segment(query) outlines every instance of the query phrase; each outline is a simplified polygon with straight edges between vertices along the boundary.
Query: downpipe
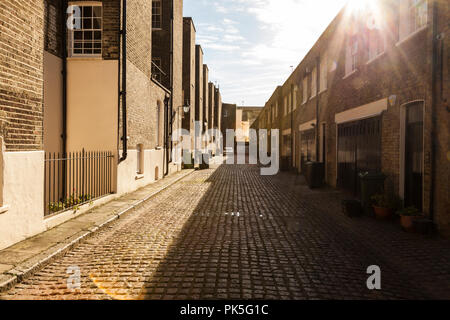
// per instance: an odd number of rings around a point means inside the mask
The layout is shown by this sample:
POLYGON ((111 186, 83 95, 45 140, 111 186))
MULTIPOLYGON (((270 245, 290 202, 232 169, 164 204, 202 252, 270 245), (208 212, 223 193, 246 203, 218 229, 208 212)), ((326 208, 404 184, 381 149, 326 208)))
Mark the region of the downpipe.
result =
MULTIPOLYGON (((122 100, 122 138, 121 136, 123 150, 121 158, 119 160, 119 164, 127 159, 128 155, 128 146, 127 123, 127 4, 126 0, 122 0, 122 28, 121 32, 122 36, 122 90, 118 93, 122 100)), ((119 56, 119 62, 120 60, 120 54, 119 56)))

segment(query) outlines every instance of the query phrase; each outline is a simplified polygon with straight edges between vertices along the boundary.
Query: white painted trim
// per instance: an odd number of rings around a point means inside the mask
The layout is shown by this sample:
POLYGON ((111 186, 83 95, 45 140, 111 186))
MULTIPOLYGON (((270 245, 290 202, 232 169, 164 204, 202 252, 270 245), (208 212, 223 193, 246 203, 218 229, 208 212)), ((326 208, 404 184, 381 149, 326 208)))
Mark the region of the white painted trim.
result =
POLYGON ((388 98, 385 98, 359 107, 358 107, 344 111, 335 115, 335 120, 336 124, 340 124, 353 121, 371 117, 379 115, 388 108, 388 98))
POLYGON ((314 125, 315 125, 317 121, 315 118, 314 120, 312 120, 308 122, 304 123, 300 125, 299 126, 299 131, 304 131, 309 130, 314 128, 313 124, 314 125))
POLYGON ((413 38, 418 34, 422 32, 424 30, 428 28, 428 24, 426 24, 426 25, 409 34, 409 35, 405 37, 396 43, 395 46, 398 47, 412 38, 413 38))
POLYGON ((351 72, 347 74, 342 78, 343 80, 348 78, 357 72, 358 72, 358 69, 356 69, 351 72))
POLYGON ((6 213, 10 208, 8 205, 4 205, 6 206, 0 207, 0 214, 6 213))
POLYGON ((368 65, 372 64, 372 63, 386 55, 386 51, 383 51, 383 52, 379 54, 373 58, 367 61, 366 65, 368 65))

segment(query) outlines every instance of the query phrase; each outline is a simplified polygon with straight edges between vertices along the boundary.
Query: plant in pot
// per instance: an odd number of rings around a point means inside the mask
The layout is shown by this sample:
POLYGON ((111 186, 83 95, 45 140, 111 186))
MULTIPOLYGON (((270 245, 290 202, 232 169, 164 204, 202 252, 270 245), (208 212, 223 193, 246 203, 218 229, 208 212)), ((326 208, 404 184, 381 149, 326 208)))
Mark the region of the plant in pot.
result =
POLYGON ((414 227, 413 222, 414 222, 414 218, 420 217, 421 215, 420 211, 416 208, 412 206, 413 207, 408 207, 397 211, 397 215, 399 215, 402 228, 406 231, 413 231, 414 227))
POLYGON ((393 213, 398 207, 399 209, 399 199, 392 195, 384 194, 377 194, 371 197, 375 214, 375 216, 379 219, 386 219, 391 217, 393 213))

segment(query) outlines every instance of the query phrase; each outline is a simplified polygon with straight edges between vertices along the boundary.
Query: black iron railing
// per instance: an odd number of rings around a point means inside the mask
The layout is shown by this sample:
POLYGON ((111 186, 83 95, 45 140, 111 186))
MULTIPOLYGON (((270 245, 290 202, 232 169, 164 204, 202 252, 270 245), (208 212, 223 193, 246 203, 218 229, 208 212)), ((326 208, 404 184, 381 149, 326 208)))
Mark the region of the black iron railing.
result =
POLYGON ((166 83, 169 79, 168 80, 168 75, 163 71, 161 67, 157 65, 153 60, 151 63, 151 67, 152 79, 156 81, 160 84, 163 85, 167 85, 167 83, 166 83))
POLYGON ((81 205, 88 203, 96 199, 113 193, 113 176, 114 156, 113 152, 103 151, 87 151, 83 150, 80 152, 70 152, 66 154, 56 153, 47 153, 45 157, 45 194, 44 199, 46 216, 70 209, 76 208, 81 205))

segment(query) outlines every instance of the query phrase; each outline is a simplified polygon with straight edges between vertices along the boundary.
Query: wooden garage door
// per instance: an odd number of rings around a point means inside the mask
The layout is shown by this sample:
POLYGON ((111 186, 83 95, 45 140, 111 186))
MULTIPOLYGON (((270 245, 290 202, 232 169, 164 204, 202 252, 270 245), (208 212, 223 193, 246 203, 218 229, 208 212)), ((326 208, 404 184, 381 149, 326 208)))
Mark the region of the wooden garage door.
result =
POLYGON ((381 172, 381 116, 377 117, 345 123, 338 126, 338 186, 357 195, 360 193, 360 185, 358 175, 363 172, 381 172))

